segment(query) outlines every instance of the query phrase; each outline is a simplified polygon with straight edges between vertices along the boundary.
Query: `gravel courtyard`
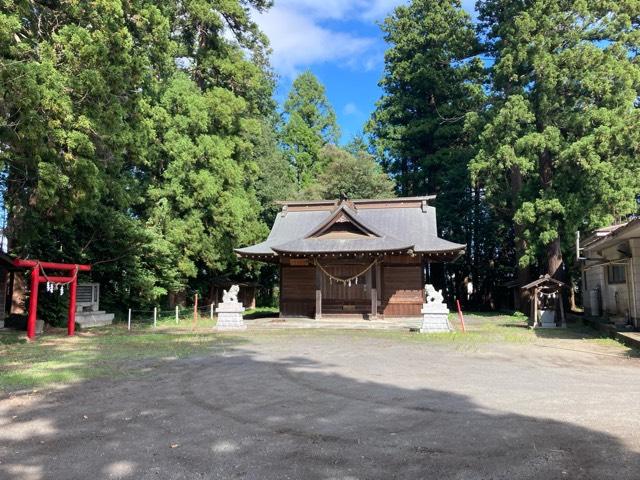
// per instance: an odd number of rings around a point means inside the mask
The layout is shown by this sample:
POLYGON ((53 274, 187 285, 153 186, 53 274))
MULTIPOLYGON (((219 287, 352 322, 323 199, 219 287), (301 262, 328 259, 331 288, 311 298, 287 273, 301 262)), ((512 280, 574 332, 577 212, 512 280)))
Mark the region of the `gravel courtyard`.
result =
POLYGON ((245 478, 250 479, 444 479, 640 479, 640 360, 629 356, 623 346, 564 338, 547 338, 528 343, 462 343, 454 341, 416 341, 392 333, 333 331, 286 331, 278 333, 231 335, 194 357, 155 359, 136 372, 28 393, 0 396, 0 478, 20 480, 110 478, 143 479, 245 478))

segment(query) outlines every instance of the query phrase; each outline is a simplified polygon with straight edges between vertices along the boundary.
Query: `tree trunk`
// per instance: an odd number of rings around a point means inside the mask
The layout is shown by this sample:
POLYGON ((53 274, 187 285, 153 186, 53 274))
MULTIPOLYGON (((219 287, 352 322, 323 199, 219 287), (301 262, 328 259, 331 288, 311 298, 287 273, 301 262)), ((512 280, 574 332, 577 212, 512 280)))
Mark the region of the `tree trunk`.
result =
POLYGON ((409 188, 408 167, 408 163, 407 159, 403 157, 401 161, 401 172, 400 179, 401 177, 400 186, 402 195, 405 196, 409 195, 409 188))
MULTIPOLYGON (((529 283, 532 279, 531 270, 529 266, 524 267, 520 265, 519 260, 525 253, 527 246, 526 242, 523 238, 524 229, 521 225, 515 224, 514 228, 515 240, 516 263, 518 287, 517 285, 518 293, 515 297, 515 303, 514 308, 524 313, 528 312, 530 308, 530 297, 529 292, 521 289, 520 287, 529 283)), ((515 212, 519 194, 522 189, 523 180, 522 179, 522 174, 519 167, 515 166, 511 169, 510 175, 512 206, 515 212)))
POLYGON ((480 219, 480 200, 481 194, 479 186, 477 184, 473 190, 473 206, 472 213, 473 217, 471 222, 472 226, 471 237, 467 245, 472 245, 473 251, 473 256, 471 266, 471 280, 473 288, 471 296, 466 300, 476 302, 477 300, 477 293, 480 286, 479 272, 480 268, 479 261, 481 253, 480 248, 480 235, 479 231, 480 219))
MULTIPOLYGON (((558 235, 547 247, 547 274, 554 278, 564 281, 565 277, 560 237, 558 235)), ((544 191, 549 190, 552 186, 554 173, 553 164, 553 159, 551 153, 546 149, 540 154, 539 165, 539 172, 541 184, 544 191)))
POLYGON ((563 260, 561 248, 560 238, 556 238, 547 248, 547 272, 551 277, 559 280, 564 281, 565 277, 564 272, 563 260))

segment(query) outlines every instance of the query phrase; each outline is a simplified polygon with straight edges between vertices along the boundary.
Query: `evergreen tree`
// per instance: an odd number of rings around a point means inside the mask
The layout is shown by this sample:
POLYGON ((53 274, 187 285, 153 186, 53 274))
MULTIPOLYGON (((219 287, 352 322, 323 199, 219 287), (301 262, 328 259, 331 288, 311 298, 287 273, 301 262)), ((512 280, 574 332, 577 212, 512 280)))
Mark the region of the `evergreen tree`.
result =
POLYGON ((259 171, 256 183, 256 193, 262 209, 262 219, 266 225, 272 225, 277 214, 282 208, 274 202, 281 200, 286 200, 295 198, 297 194, 295 171, 286 158, 284 153, 277 145, 277 133, 274 121, 266 121, 263 126, 263 133, 261 137, 263 141, 256 150, 259 171))
POLYGON ((380 83, 384 91, 368 127, 385 168, 397 179, 400 194, 438 193, 443 185, 443 176, 455 175, 464 181, 466 165, 472 153, 463 132, 465 114, 480 109, 483 98, 482 90, 483 66, 479 59, 475 58, 479 47, 470 17, 461 7, 459 1, 415 0, 408 5, 399 7, 385 21, 382 27, 390 47, 385 54, 385 74, 380 83))
POLYGON ((264 233, 255 183, 260 167, 258 160, 274 145, 272 132, 264 136, 275 108, 271 96, 274 84, 266 62, 266 40, 249 17, 248 6, 260 10, 269 6, 266 0, 213 2, 205 0, 187 2, 138 0, 131 2, 108 0, 100 2, 4 2, 0 18, 0 154, 3 169, 4 199, 9 218, 9 234, 12 252, 23 257, 94 263, 93 277, 103 283, 103 300, 117 299, 121 306, 130 297, 141 302, 155 301, 167 292, 198 286, 193 277, 239 270, 231 248, 252 242, 264 233))
POLYGON ((589 230, 636 210, 635 197, 640 190, 639 133, 637 126, 640 119, 637 101, 640 93, 640 66, 638 62, 638 2, 532 0, 524 3, 507 0, 487 0, 478 3, 482 33, 487 39, 487 52, 496 58, 492 68, 493 96, 489 111, 489 120, 480 137, 481 149, 473 163, 474 176, 481 180, 494 207, 507 213, 515 223, 518 255, 521 266, 539 264, 543 272, 560 277, 564 276, 563 251, 569 249, 576 230, 589 230))
MULTIPOLYGON (((460 280, 471 273, 475 285, 490 289, 502 281, 492 266, 503 239, 490 232, 500 230, 487 210, 482 191, 471 185, 468 166, 476 151, 473 129, 464 129, 467 114, 482 111, 485 99, 483 85, 486 75, 484 66, 478 57, 480 47, 471 18, 462 8, 459 0, 414 0, 407 5, 398 7, 382 26, 389 47, 385 55, 385 72, 380 84, 384 92, 367 127, 380 162, 396 181, 400 195, 437 194, 438 221, 442 236, 468 245, 466 264, 457 275, 460 280)), ((483 298, 491 299, 487 293, 483 298)))
POLYGON ((323 166, 319 160, 318 154, 323 146, 331 143, 336 144, 340 136, 335 113, 326 96, 324 87, 311 71, 307 71, 296 78, 284 106, 285 123, 282 129, 281 138, 283 149, 287 158, 295 170, 297 183, 299 188, 305 188, 321 170, 323 166))
POLYGON ((307 199, 337 199, 343 195, 351 199, 386 198, 394 197, 395 184, 375 161, 373 156, 366 152, 361 150, 354 154, 333 145, 326 145, 319 153, 319 159, 325 167, 314 182, 302 192, 302 196, 307 199))

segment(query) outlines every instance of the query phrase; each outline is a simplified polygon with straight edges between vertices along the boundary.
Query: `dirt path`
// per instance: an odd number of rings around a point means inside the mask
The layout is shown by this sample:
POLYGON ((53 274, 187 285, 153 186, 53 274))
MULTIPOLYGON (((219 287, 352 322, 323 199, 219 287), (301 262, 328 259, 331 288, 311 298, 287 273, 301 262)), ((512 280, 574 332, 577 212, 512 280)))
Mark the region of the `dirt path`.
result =
POLYGON ((302 334, 252 337, 249 342, 191 359, 156 362, 147 373, 114 380, 94 380, 58 390, 0 401, 0 479, 84 479, 88 478, 183 479, 203 478, 298 479, 448 478, 465 479, 637 479, 640 465, 640 360, 615 356, 614 350, 562 340, 549 345, 481 345, 461 349, 454 345, 407 342, 363 335, 302 334))

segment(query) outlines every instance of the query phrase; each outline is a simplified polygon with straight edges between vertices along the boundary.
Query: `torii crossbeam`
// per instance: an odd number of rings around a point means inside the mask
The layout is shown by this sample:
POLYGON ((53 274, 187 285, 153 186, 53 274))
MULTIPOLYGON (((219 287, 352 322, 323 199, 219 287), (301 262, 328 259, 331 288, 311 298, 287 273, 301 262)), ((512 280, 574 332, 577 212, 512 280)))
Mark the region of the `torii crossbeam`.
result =
POLYGON ((27 335, 28 339, 33 339, 35 335, 38 299, 38 290, 40 283, 48 282, 70 284, 70 296, 68 314, 68 323, 67 327, 69 336, 73 336, 75 331, 76 298, 78 273, 82 271, 86 272, 91 270, 91 265, 86 265, 46 262, 42 262, 38 260, 31 260, 15 259, 13 262, 16 267, 21 268, 31 268, 31 289, 29 303, 29 308, 27 326, 27 335), (68 276, 47 276, 45 269, 57 271, 68 272, 68 276))

